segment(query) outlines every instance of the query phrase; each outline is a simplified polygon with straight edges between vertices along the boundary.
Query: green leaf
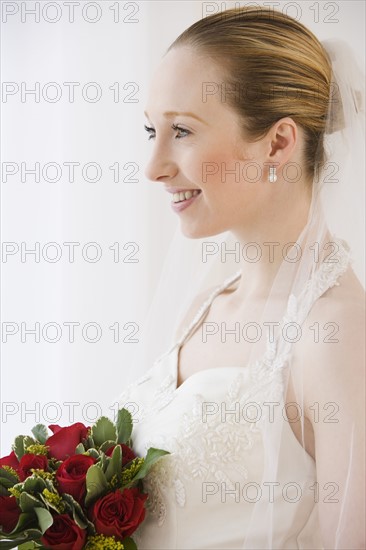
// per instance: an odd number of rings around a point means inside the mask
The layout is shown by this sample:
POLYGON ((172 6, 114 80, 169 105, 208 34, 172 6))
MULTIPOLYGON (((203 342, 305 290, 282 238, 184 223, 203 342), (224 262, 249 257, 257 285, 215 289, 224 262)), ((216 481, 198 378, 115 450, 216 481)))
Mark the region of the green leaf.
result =
MULTIPOLYGON (((53 510, 58 514, 60 514, 59 506, 55 503, 49 502, 43 494, 39 494, 40 498, 44 504, 45 507, 49 510, 53 510)), ((54 492, 53 490, 52 492, 54 492)))
POLYGON ((114 440, 107 440, 109 441, 105 441, 99 448, 99 450, 104 452, 104 453, 110 448, 115 445, 116 445, 116 441, 114 440))
POLYGON ((28 446, 37 444, 36 440, 33 438, 29 436, 24 436, 23 442, 24 446, 24 447, 25 452, 28 446))
POLYGON ((43 534, 53 523, 53 517, 51 513, 47 510, 44 508, 35 508, 34 511, 38 519, 39 526, 42 533, 43 534))
POLYGON ((93 448, 95 447, 95 443, 92 437, 89 435, 87 438, 82 441, 86 449, 93 448))
POLYGON ((36 511, 35 508, 39 507, 43 507, 43 503, 38 499, 32 495, 31 495, 26 492, 22 492, 20 495, 19 501, 19 505, 22 511, 22 512, 26 513, 36 511))
POLYGON ((14 540, 9 540, 9 538, 5 539, 0 538, 0 549, 2 550, 6 550, 14 548, 22 549, 27 548, 34 548, 34 546, 26 546, 25 544, 21 544, 25 541, 31 540, 27 533, 25 537, 13 539, 14 540))
MULTIPOLYGON (((6 489, 13 487, 16 484, 14 483, 18 483, 18 480, 15 481, 15 482, 8 479, 2 476, 0 478, 0 486, 6 489)), ((6 493, 7 495, 7 490, 6 493)))
MULTIPOLYGON (((12 531, 8 535, 8 537, 14 538, 14 536, 22 536, 24 531, 37 530, 37 519, 33 513, 24 513, 22 512, 19 517, 16 525, 12 531)), ((43 535, 38 530, 39 536, 43 535)))
POLYGON ((80 443, 76 446, 75 450, 75 454, 81 454, 85 453, 85 448, 83 444, 81 443, 80 443))
POLYGON ((49 479, 45 479, 43 480, 45 484, 45 488, 52 492, 55 492, 56 489, 54 483, 49 479))
POLYGON ((36 441, 32 438, 28 436, 24 435, 20 435, 15 438, 13 445, 12 446, 12 447, 19 461, 26 452, 26 449, 28 446, 36 444, 36 441))
POLYGON ((148 472, 153 464, 155 463, 163 456, 171 452, 167 451, 150 447, 147 452, 146 458, 141 467, 133 478, 133 482, 144 477, 145 477, 148 472))
POLYGON ((112 421, 108 417, 102 416, 97 421, 93 426, 91 430, 93 440, 98 447, 108 440, 116 440, 116 429, 112 421))
POLYGON ((19 461, 25 453, 24 444, 24 438, 27 436, 22 435, 20 435, 16 437, 12 446, 13 451, 14 449, 15 454, 19 461))
POLYGON ((19 549, 18 542, 19 541, 15 540, 9 541, 9 539, 2 539, 0 535, 0 549, 2 549, 6 550, 18 547, 19 549))
POLYGON ((116 424, 117 430, 117 443, 127 443, 131 435, 132 431, 132 415, 127 409, 123 408, 118 411, 116 424))
POLYGON ((48 460, 49 469, 54 472, 59 468, 63 461, 59 461, 55 459, 52 458, 48 460))
POLYGON ((9 481, 13 483, 13 485, 19 481, 18 477, 10 472, 10 471, 3 468, 0 468, 0 484, 2 479, 9 481))
POLYGON ((70 507, 73 518, 76 524, 82 529, 88 529, 89 534, 95 534, 95 528, 93 524, 89 521, 80 505, 70 494, 64 493, 62 496, 63 500, 67 502, 70 507))
POLYGON ((114 449, 110 460, 105 473, 106 478, 109 482, 113 476, 117 476, 117 479, 120 480, 122 476, 122 451, 120 445, 116 445, 114 449))
POLYGON ((37 424, 37 425, 33 427, 31 431, 36 439, 39 443, 44 444, 46 440, 48 437, 48 432, 46 426, 42 424, 37 424))
MULTIPOLYGON (((27 531, 23 536, 10 540, 7 536, 5 540, 0 537, 0 549, 3 550, 9 549, 17 547, 20 550, 32 550, 38 548, 45 548, 41 545, 36 543, 33 539, 36 535, 27 531)), ((40 537, 37 537, 37 541, 40 537)))
POLYGON ((106 470, 110 461, 110 457, 107 456, 103 453, 100 454, 100 459, 98 463, 99 466, 103 472, 106 472, 106 470))
MULTIPOLYGON (((6 489, 10 488, 14 486, 14 482, 12 482, 6 478, 0 477, 0 486, 6 489)), ((7 495, 7 492, 6 493, 7 495)))
POLYGON ((95 464, 88 469, 86 476, 86 485, 87 493, 85 499, 85 505, 89 506, 91 502, 96 499, 108 490, 108 484, 104 473, 99 466, 95 464))
POLYGON ((24 491, 28 493, 42 493, 43 490, 47 487, 46 482, 44 479, 33 474, 27 478, 26 479, 23 483, 23 491, 24 491))
POLYGON ((97 449, 93 448, 91 448, 86 451, 88 455, 96 459, 99 459, 100 457, 100 455, 97 449))
POLYGON ((0 496, 11 496, 7 489, 0 484, 0 496))
POLYGON ((127 537, 122 540, 122 544, 123 544, 125 550, 138 550, 135 542, 131 537, 127 537))

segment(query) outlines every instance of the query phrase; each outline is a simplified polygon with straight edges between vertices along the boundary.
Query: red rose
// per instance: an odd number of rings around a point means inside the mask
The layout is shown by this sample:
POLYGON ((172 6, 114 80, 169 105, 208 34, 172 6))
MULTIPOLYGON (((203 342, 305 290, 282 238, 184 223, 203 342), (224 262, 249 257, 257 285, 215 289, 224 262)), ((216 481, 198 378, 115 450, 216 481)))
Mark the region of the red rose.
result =
POLYGON ((80 454, 81 455, 75 455, 65 460, 59 467, 56 473, 56 478, 58 482, 58 489, 60 493, 69 493, 77 501, 78 501, 81 505, 86 491, 86 474, 90 466, 92 466, 97 461, 92 457, 80 454))
POLYGON ((0 467, 5 466, 3 465, 9 466, 16 470, 17 470, 18 466, 19 466, 19 462, 16 456, 14 451, 13 450, 10 454, 2 458, 0 458, 0 467))
POLYGON ((57 425, 48 425, 54 434, 48 438, 45 443, 49 448, 49 455, 59 460, 63 460, 74 454, 76 446, 85 438, 87 437, 88 429, 84 424, 78 422, 67 427, 61 427, 57 425))
POLYGON ((95 526, 97 532, 109 536, 114 536, 121 539, 132 534, 144 519, 145 515, 145 510, 144 503, 148 496, 140 492, 135 486, 134 488, 127 488, 110 493, 96 501, 92 506, 90 512, 90 516, 95 526))
POLYGON ((4 532, 9 533, 13 530, 17 523, 20 515, 21 511, 18 505, 14 496, 0 496, 0 524, 4 532))
MULTIPOLYGON (((122 467, 132 460, 137 456, 133 451, 131 448, 124 444, 118 444, 121 446, 122 454, 122 467)), ((107 456, 111 456, 116 445, 114 445, 108 449, 105 453, 107 456)))
POLYGON ((29 476, 32 475, 31 469, 41 469, 47 471, 48 465, 48 461, 45 455, 37 455, 30 453, 25 453, 22 457, 19 463, 18 472, 20 480, 23 481, 29 476))
POLYGON ((57 550, 81 550, 84 546, 87 536, 86 531, 81 529, 67 514, 62 514, 53 516, 53 523, 44 533, 40 540, 42 545, 46 548, 51 548, 57 550))

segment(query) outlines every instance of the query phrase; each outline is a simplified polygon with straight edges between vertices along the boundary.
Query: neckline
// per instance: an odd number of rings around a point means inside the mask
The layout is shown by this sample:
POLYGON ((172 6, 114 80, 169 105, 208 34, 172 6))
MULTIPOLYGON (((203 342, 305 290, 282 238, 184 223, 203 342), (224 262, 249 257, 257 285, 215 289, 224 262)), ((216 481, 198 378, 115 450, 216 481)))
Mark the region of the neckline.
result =
POLYGON ((233 365, 231 366, 209 367, 195 372, 189 376, 177 387, 178 379, 178 357, 180 349, 183 344, 177 342, 171 352, 173 359, 172 363, 173 379, 173 392, 179 391, 191 378, 203 373, 208 372, 217 371, 221 371, 225 368, 225 371, 234 369, 241 371, 247 370, 248 366, 237 366, 233 365))
MULTIPOLYGON (((170 352, 171 357, 173 358, 172 362, 173 378, 173 386, 170 390, 170 396, 175 397, 186 384, 191 379, 199 375, 204 375, 208 372, 219 371, 219 372, 225 369, 225 372, 230 371, 234 371, 242 372, 251 367, 249 362, 245 367, 232 365, 233 366, 211 367, 197 371, 184 380, 179 386, 177 386, 178 374, 178 357, 179 351, 182 345, 178 341, 170 352)), ((289 433, 295 444, 302 452, 305 452, 306 460, 315 467, 315 460, 302 445, 291 428, 289 422, 284 422, 283 425, 285 430, 289 433)))
MULTIPOLYGON (((177 343, 174 349, 173 357, 174 381, 174 386, 172 392, 172 396, 176 395, 183 386, 192 378, 194 378, 198 375, 202 375, 208 372, 219 371, 225 370, 225 371, 236 371, 241 372, 248 369, 250 366, 250 362, 246 367, 238 366, 233 366, 211 367, 197 371, 184 380, 179 386, 177 386, 178 354, 181 346, 177 343)), ((303 446, 294 433, 290 426, 290 421, 283 423, 284 428, 290 435, 293 440, 295 445, 303 452, 305 452, 306 459, 313 465, 315 465, 315 460, 303 446)))

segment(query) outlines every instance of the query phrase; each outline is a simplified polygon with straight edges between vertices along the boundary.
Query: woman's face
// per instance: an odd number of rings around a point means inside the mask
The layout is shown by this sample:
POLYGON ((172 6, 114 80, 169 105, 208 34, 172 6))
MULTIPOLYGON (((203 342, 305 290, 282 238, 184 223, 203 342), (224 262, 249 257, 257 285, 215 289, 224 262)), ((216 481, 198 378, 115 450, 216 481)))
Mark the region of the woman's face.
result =
MULTIPOLYGON (((241 232, 265 217, 272 198, 274 184, 268 184, 268 166, 263 166, 266 149, 264 142, 250 143, 241 137, 238 115, 225 104, 223 78, 215 64, 210 59, 199 57, 194 50, 187 48, 177 48, 170 51, 162 60, 152 80, 145 112, 150 135, 152 154, 144 174, 148 179, 163 184, 165 190, 183 189, 188 191, 199 190, 199 194, 177 213, 180 218, 182 231, 187 237, 200 238, 215 235, 228 230, 241 232), (171 127, 176 124, 180 129, 171 127), (191 116, 182 113, 191 112, 191 116), (194 115, 202 120, 197 120, 194 115)), ((168 203, 174 196, 169 194, 168 203)))

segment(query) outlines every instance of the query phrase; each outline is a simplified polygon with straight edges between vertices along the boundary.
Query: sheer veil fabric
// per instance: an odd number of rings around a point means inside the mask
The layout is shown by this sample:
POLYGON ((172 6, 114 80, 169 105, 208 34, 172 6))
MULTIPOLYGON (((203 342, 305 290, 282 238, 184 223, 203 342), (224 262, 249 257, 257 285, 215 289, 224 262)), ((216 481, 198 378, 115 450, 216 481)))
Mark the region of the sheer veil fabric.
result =
MULTIPOLYGON (((288 426, 287 407, 289 390, 300 428, 300 439, 304 438, 306 423, 304 411, 309 409, 319 416, 319 436, 330 445, 335 457, 341 448, 342 464, 335 470, 331 462, 318 466, 316 487, 302 487, 301 491, 313 491, 321 523, 331 521, 334 534, 334 549, 349 548, 352 529, 357 528, 363 516, 364 502, 358 486, 363 474, 360 468, 360 456, 363 451, 364 412, 351 407, 352 396, 364 379, 357 379, 364 363, 364 345, 358 333, 362 304, 355 303, 351 295, 348 302, 342 293, 342 279, 352 277, 353 284, 365 287, 365 175, 364 171, 365 141, 365 93, 364 76, 351 49, 341 39, 322 42, 332 62, 333 80, 325 136, 326 162, 323 169, 314 177, 308 221, 295 242, 288 248, 271 286, 258 322, 260 326, 269 321, 273 324, 273 331, 269 330, 251 346, 249 364, 256 364, 266 383, 265 397, 269 404, 260 410, 265 461, 262 482, 274 489, 254 502, 242 548, 275 548, 274 533, 283 512, 283 493, 277 499, 275 489, 281 483, 287 483, 290 490, 287 511, 291 516, 293 502, 302 497, 283 461, 285 451, 283 434, 288 426), (309 353, 300 357, 293 347, 302 338, 309 342, 309 353), (345 392, 338 396, 336 379, 341 381, 345 392), (317 392, 317 386, 328 386, 328 392, 317 392), (336 329, 336 334, 327 340, 332 328, 336 329), (319 326, 309 329, 310 320, 319 326), (320 331, 316 342, 315 328, 320 331)), ((229 232, 205 239, 189 240, 182 235, 177 220, 177 227, 170 246, 145 329, 145 341, 148 346, 157 333, 164 333, 165 342, 172 344, 177 340, 176 331, 178 324, 195 297, 202 291, 219 284, 239 270, 244 257, 223 252, 235 250, 235 240, 229 232)), ((311 459, 304 448, 302 458, 305 471, 311 459)), ((317 441, 316 453, 322 451, 322 443, 317 441)))

